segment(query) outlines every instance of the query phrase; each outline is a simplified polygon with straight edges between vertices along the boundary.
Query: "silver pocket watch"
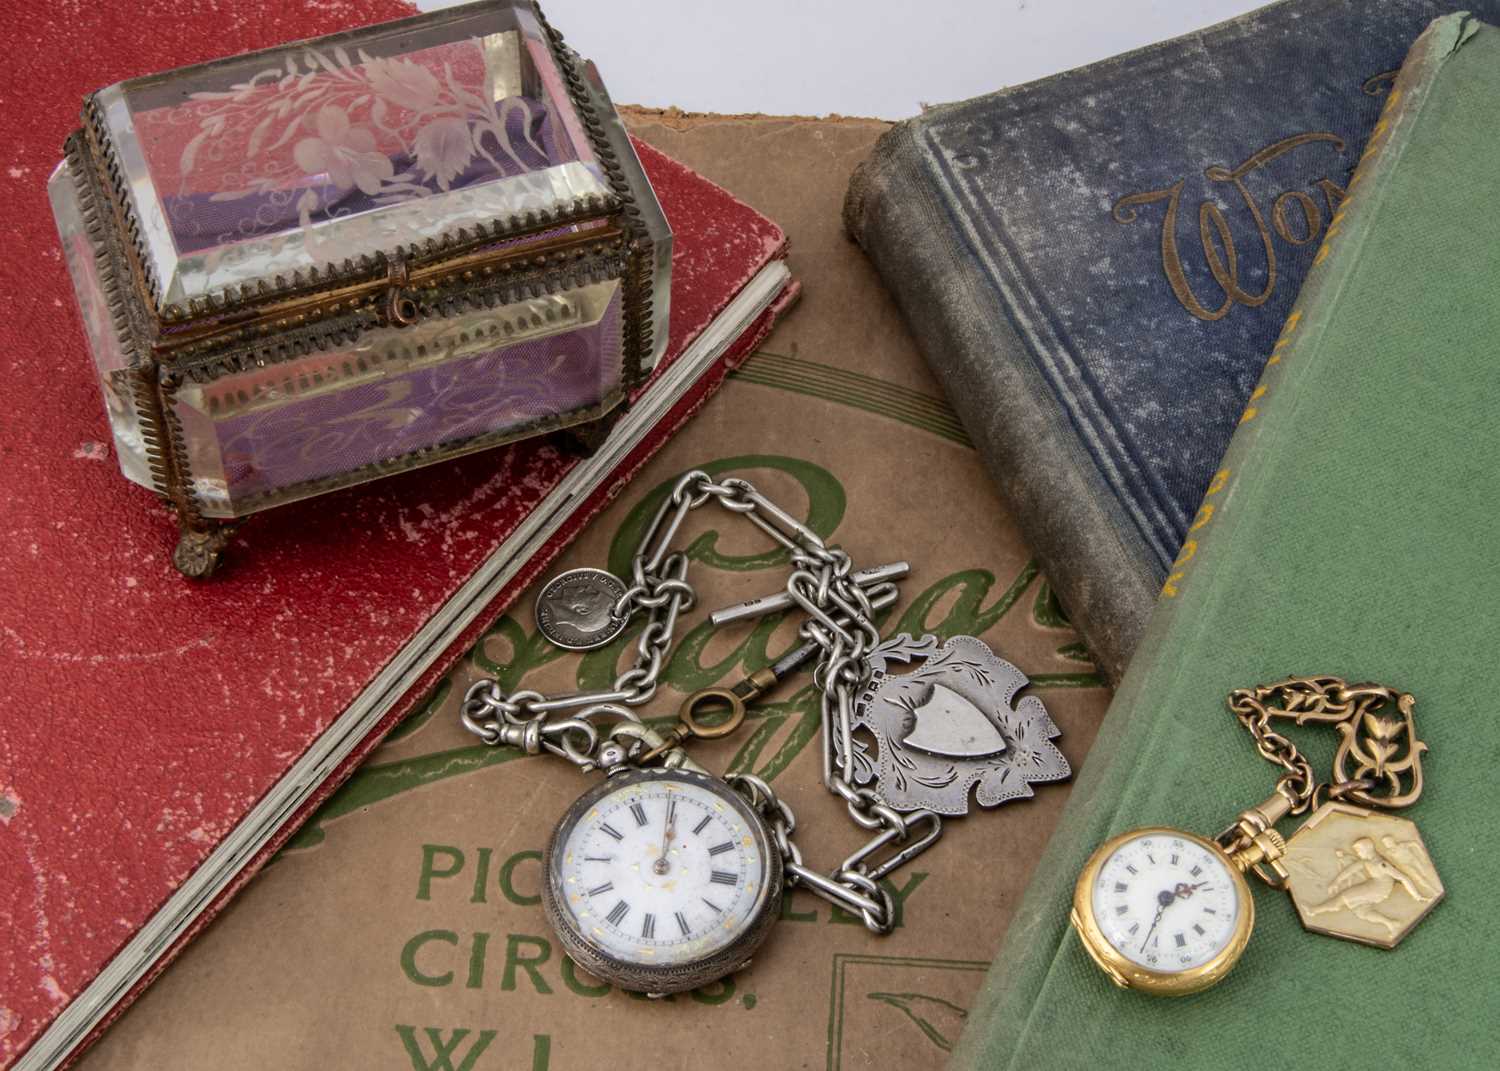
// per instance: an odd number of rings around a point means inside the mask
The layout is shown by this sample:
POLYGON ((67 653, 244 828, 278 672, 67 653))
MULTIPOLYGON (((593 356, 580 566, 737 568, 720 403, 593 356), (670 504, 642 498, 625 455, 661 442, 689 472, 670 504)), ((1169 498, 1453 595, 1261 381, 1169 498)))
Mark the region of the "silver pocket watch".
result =
POLYGON ((544 856, 543 904, 547 919, 567 954, 588 972, 628 990, 664 994, 692 989, 744 968, 779 916, 784 883, 782 861, 769 828, 741 794, 718 777, 686 769, 623 768, 573 802, 553 833, 544 856))
POLYGON ((571 570, 544 586, 537 608, 538 629, 554 643, 571 651, 602 646, 623 633, 637 612, 649 617, 635 642, 636 658, 608 690, 552 697, 533 691, 504 692, 493 678, 471 685, 462 706, 462 724, 488 744, 553 754, 608 776, 567 808, 544 853, 543 909, 567 956, 596 977, 626 990, 662 995, 696 988, 745 967, 778 918, 785 890, 800 887, 854 914, 873 934, 888 934, 897 923, 893 898, 881 881, 938 841, 944 815, 964 815, 974 799, 985 808, 1032 795, 1032 783, 1065 779, 1071 770, 1053 742, 1060 732, 1034 695, 1015 700, 1027 677, 974 637, 897 636, 882 642, 875 615, 895 601, 905 562, 864 570, 741 479, 716 482, 697 470, 681 477, 646 529, 625 581, 597 569, 571 570), (787 550, 792 570, 784 590, 713 614, 714 625, 787 609, 803 611, 800 647, 729 688, 706 688, 686 698, 675 727, 663 733, 644 723, 633 709, 652 699, 680 616, 695 601, 684 554, 669 547, 687 512, 713 501, 750 521, 787 550), (822 782, 868 837, 835 868, 824 872, 805 864, 793 838, 796 816, 763 780, 747 773, 718 778, 697 766, 681 747, 688 740, 724 737, 744 722, 747 704, 807 661, 816 663, 812 681, 822 700, 822 782))

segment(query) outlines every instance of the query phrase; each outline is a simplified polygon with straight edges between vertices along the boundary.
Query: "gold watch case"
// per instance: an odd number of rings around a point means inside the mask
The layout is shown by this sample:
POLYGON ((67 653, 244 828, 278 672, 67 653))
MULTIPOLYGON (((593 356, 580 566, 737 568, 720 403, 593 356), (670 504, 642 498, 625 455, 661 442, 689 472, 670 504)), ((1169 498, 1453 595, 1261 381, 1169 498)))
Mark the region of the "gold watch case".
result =
POLYGON ((1207 989, 1222 979, 1241 957, 1253 930, 1255 905, 1249 885, 1241 871, 1221 848, 1211 840, 1172 827, 1145 827, 1130 830, 1112 838, 1097 848, 1089 859, 1076 883, 1070 920, 1091 958, 1117 986, 1159 996, 1184 996, 1207 989), (1092 889, 1104 864, 1122 846, 1136 837, 1159 835, 1180 838, 1205 848, 1219 858, 1232 880, 1241 909, 1230 942, 1212 959, 1196 967, 1163 971, 1149 969, 1129 959, 1109 942, 1094 913, 1092 889))

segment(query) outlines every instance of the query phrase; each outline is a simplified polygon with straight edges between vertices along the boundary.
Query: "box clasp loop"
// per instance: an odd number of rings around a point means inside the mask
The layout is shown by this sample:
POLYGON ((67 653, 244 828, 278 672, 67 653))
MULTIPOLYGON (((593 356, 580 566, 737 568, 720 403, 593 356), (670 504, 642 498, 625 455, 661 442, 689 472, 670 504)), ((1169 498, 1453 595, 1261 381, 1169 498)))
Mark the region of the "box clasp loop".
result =
POLYGON ((409 285, 409 270, 405 254, 398 253, 389 258, 388 283, 385 304, 386 320, 392 326, 408 326, 416 322, 419 312, 416 300, 402 291, 409 285))

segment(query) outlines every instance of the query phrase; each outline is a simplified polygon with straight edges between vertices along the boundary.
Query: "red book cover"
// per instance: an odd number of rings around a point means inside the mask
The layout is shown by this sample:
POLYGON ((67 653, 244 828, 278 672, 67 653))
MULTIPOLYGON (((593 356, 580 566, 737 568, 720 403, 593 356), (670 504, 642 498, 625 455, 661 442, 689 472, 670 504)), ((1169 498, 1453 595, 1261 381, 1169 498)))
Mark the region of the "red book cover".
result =
POLYGON ((208 583, 184 581, 170 565, 176 527, 158 500, 120 475, 46 199, 45 184, 85 92, 128 76, 410 13, 402 4, 282 1, 257 6, 257 19, 228 19, 182 0, 128 13, 93 4, 71 13, 42 5, 4 17, 15 60, 4 77, 6 99, 32 102, 14 114, 6 186, 8 249, 0 268, 11 309, 0 321, 4 411, 0 484, 4 611, 0 619, 0 1067, 46 1067, 108 1023, 250 876, 675 429, 700 406, 797 293, 779 267, 786 237, 774 224, 714 185, 642 144, 637 148, 675 234, 669 351, 635 403, 639 410, 675 391, 681 396, 599 479, 580 484, 580 460, 542 438, 264 513, 240 530, 222 570, 208 583))

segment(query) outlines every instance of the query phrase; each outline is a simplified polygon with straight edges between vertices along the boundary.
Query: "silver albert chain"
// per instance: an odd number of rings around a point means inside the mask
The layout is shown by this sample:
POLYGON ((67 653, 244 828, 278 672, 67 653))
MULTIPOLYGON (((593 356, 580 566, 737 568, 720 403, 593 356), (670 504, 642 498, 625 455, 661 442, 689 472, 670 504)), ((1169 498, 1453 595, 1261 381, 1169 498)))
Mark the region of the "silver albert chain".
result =
POLYGON ((553 754, 609 776, 573 803, 552 833, 544 858, 543 909, 568 955, 595 976, 624 988, 658 995, 694 988, 743 968, 778 916, 783 889, 801 887, 857 915, 874 934, 888 934, 896 922, 893 899, 880 880, 916 858, 942 836, 942 815, 966 814, 971 789, 983 807, 1032 795, 1031 783, 1068 778, 1068 763, 1052 742, 1060 732, 1034 695, 1012 704, 1027 677, 974 637, 901 636, 882 642, 873 616, 895 601, 905 562, 856 572, 849 557, 739 478, 718 482, 696 469, 681 477, 644 532, 627 583, 600 569, 574 569, 551 580, 538 598, 537 623, 547 639, 569 650, 591 649, 611 642, 644 609, 650 616, 636 643, 636 659, 609 690, 550 697, 527 689, 506 695, 493 678, 474 683, 461 706, 463 725, 487 743, 553 754), (687 513, 712 501, 746 518, 788 551, 792 568, 784 591, 713 614, 714 625, 791 608, 803 612, 800 647, 731 688, 707 688, 686 699, 676 726, 664 734, 646 725, 632 709, 652 700, 680 615, 695 603, 685 555, 670 546, 687 513), (829 874, 806 865, 793 839, 797 818, 764 780, 751 774, 711 775, 686 755, 684 742, 728 735, 745 719, 746 705, 804 662, 816 659, 812 678, 821 698, 821 779, 870 838, 829 874), (704 719, 710 709, 728 712, 715 723, 704 719))

